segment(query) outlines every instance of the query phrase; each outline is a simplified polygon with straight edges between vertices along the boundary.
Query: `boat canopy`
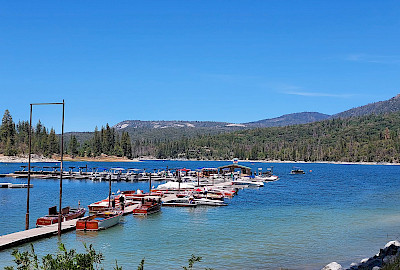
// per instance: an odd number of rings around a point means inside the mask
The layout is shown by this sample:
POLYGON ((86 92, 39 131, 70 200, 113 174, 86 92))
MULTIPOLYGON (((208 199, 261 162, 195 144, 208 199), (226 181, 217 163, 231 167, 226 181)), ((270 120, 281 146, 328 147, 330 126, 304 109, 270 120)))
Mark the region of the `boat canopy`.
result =
POLYGON ((177 189, 179 188, 182 189, 193 189, 194 187, 194 185, 189 183, 185 183, 171 182, 173 181, 162 184, 157 187, 157 189, 177 189))
POLYGON ((244 174, 251 175, 252 173, 252 171, 250 167, 242 166, 244 165, 234 164, 230 164, 228 165, 227 165, 219 167, 218 168, 219 173, 222 174, 224 170, 228 170, 230 172, 234 172, 235 169, 240 169, 243 175, 244 174))

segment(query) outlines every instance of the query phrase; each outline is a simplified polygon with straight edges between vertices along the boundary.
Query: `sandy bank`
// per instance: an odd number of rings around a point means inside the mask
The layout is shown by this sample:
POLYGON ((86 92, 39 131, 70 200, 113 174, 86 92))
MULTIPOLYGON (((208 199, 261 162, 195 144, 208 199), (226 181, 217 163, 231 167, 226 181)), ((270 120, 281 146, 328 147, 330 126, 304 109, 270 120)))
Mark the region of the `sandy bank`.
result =
MULTIPOLYGON (((0 163, 28 163, 28 155, 14 156, 8 156, 0 155, 0 163)), ((58 162, 58 160, 51 158, 45 158, 47 157, 39 156, 34 154, 32 155, 31 156, 31 162, 58 162)))
MULTIPOLYGON (((129 159, 121 157, 111 156, 102 156, 94 158, 90 157, 72 157, 68 155, 64 155, 64 161, 75 161, 98 162, 139 162, 139 159, 129 159)), ((14 156, 5 156, 0 154, 0 163, 28 163, 28 155, 14 156)), ((31 156, 31 162, 60 162, 60 155, 55 155, 50 158, 45 157, 33 154, 31 156)))

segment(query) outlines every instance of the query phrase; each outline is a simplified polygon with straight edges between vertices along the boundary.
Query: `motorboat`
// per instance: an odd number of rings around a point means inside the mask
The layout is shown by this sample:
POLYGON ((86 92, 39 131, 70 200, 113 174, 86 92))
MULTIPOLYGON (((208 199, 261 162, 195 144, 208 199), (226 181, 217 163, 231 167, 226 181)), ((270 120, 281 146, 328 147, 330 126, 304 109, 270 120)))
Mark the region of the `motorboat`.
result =
POLYGON ((197 205, 197 204, 194 200, 194 198, 186 197, 182 198, 177 198, 171 199, 167 201, 163 202, 163 206, 176 207, 196 207, 197 205))
MULTIPOLYGON (((59 222, 59 213, 57 212, 57 208, 58 207, 54 206, 49 208, 49 214, 43 217, 37 219, 36 223, 36 227, 51 225, 59 222)), ((87 209, 83 208, 74 208, 66 207, 61 210, 61 215, 62 221, 66 221, 78 218, 83 217, 87 209)))
POLYGON ((133 210, 133 215, 147 215, 159 212, 161 209, 161 200, 159 199, 147 198, 143 198, 141 203, 140 203, 138 207, 133 210))
POLYGON ((228 204, 221 200, 217 200, 205 198, 200 198, 196 199, 196 197, 194 200, 197 205, 200 206, 227 206, 228 204))
POLYGON ((239 178, 232 181, 232 185, 244 185, 251 186, 262 187, 264 186, 264 182, 262 181, 257 181, 257 179, 252 179, 248 177, 243 177, 245 178, 239 178))
POLYGON ((292 175, 305 174, 305 172, 301 169, 297 167, 295 167, 291 170, 290 174, 292 175))
POLYGON ((76 226, 76 230, 91 231, 96 231, 108 228, 116 225, 119 223, 123 213, 122 211, 104 211, 106 212, 101 212, 97 214, 86 217, 77 221, 76 226))

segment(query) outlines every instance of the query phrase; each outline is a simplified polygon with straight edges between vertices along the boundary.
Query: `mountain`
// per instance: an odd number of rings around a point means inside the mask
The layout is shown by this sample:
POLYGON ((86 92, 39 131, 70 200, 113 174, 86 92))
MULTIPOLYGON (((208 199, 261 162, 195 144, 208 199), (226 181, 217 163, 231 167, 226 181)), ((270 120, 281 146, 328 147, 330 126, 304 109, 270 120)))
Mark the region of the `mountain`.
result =
POLYGON ((273 127, 293 125, 310 123, 324 120, 329 118, 331 116, 329 115, 316 112, 303 112, 297 113, 288 114, 275 118, 261 120, 253 122, 243 124, 247 127, 273 127))
POLYGON ((332 118, 345 118, 361 116, 373 114, 379 114, 390 113, 400 111, 400 94, 388 100, 372 103, 362 106, 358 107, 333 115, 332 118))
POLYGON ((113 126, 117 130, 137 129, 141 128, 154 129, 177 128, 210 128, 223 129, 235 127, 244 127, 244 125, 237 125, 229 123, 223 122, 201 121, 152 121, 130 120, 125 120, 113 126))

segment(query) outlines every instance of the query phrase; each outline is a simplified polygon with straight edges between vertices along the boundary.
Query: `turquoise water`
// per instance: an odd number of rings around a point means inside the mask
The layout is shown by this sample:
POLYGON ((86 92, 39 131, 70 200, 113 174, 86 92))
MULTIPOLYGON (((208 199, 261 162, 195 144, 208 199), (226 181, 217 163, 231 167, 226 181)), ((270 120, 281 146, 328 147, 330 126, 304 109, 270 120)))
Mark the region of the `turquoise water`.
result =
MULTIPOLYGON (((329 262, 336 261, 346 266, 353 262, 377 253, 388 241, 400 238, 400 167, 375 165, 296 164, 306 171, 305 175, 288 175, 294 164, 241 163, 254 169, 274 166, 274 172, 282 178, 278 181, 267 184, 263 187, 241 190, 237 196, 230 200, 228 207, 187 209, 177 208, 163 208, 162 212, 145 218, 126 216, 121 224, 101 232, 72 232, 62 235, 60 240, 68 247, 84 251, 82 243, 93 244, 94 248, 102 252, 106 259, 103 266, 111 270, 116 258, 125 269, 136 269, 141 259, 145 257, 145 269, 180 269, 192 254, 203 257, 203 261, 197 264, 200 268, 211 267, 215 269, 277 269, 281 267, 292 269, 320 269, 329 262)), ((25 229, 26 189, 0 189, 0 235, 25 229)), ((108 196, 108 182, 63 180, 64 205, 77 205, 78 199, 84 206, 108 196)), ((59 180, 31 180, 35 187, 31 189, 30 222, 32 228, 37 217, 43 216, 49 207, 58 204, 59 180)), ((156 161, 133 163, 87 163, 67 162, 64 166, 82 166, 139 168, 184 167, 194 169, 201 167, 217 167, 230 162, 197 162, 156 161)), ((56 252, 59 239, 54 237, 34 242, 36 252, 40 255, 56 252)), ((148 183, 122 183, 113 183, 113 190, 148 189, 148 183)), ((0 252, 0 268, 12 264, 11 249, 0 252)), ((0 173, 11 172, 19 168, 19 164, 0 164, 0 173)), ((1 181, 19 183, 27 180, 7 178, 1 181)), ((27 249, 26 244, 19 249, 27 249)))

